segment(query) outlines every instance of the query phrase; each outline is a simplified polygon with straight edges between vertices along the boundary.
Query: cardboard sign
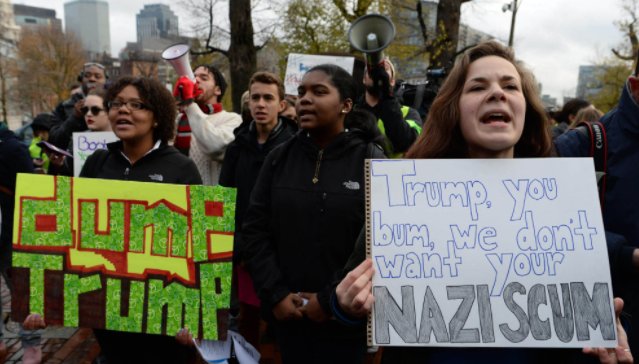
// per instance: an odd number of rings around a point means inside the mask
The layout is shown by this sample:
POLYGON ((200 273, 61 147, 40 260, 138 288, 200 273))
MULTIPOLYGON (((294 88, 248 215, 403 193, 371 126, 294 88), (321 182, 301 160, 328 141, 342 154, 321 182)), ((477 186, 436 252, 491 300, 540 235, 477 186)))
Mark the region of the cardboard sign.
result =
POLYGON ((72 139, 73 147, 74 169, 73 173, 76 177, 80 175, 80 172, 87 158, 97 150, 100 149, 106 149, 106 144, 119 140, 119 139, 112 131, 106 131, 104 132, 75 132, 72 139))
POLYGON ((297 95, 298 93, 297 88, 301 82, 302 78, 306 72, 316 65, 325 64, 333 64, 339 66, 352 75, 354 64, 354 57, 326 56, 290 53, 288 57, 287 65, 284 83, 285 89, 285 93, 288 95, 297 95))
POLYGON ((372 160, 368 172, 367 241, 375 272, 373 281, 374 307, 369 329, 369 340, 373 345, 406 346, 577 347, 614 347, 617 341, 607 249, 591 159, 543 159, 475 160, 372 160))
POLYGON ((13 270, 12 313, 15 321, 22 322, 29 313, 41 313, 48 324, 87 327, 173 336, 181 327, 188 327, 194 336, 214 340, 227 335, 226 319, 229 306, 235 206, 235 190, 218 186, 192 186, 24 174, 19 174, 17 180, 13 243, 13 270))

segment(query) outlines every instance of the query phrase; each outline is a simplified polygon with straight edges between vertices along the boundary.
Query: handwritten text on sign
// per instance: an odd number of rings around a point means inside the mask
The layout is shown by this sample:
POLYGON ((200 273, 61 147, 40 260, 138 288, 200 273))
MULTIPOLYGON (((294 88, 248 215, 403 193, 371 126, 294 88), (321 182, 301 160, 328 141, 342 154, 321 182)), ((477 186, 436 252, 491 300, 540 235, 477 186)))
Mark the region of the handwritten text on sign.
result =
POLYGON ((525 160, 388 160, 371 162, 369 245, 376 272, 373 282, 374 303, 373 326, 374 345, 503 346, 547 347, 552 346, 616 346, 616 336, 606 244, 598 200, 592 161, 588 159, 529 159, 525 160))
POLYGON ((112 330, 172 335, 182 327, 188 327, 196 336, 216 340, 219 333, 226 333, 224 318, 229 305, 235 202, 235 190, 221 187, 192 186, 19 174, 17 182, 13 245, 14 287, 12 301, 14 319, 22 321, 29 312, 42 313, 47 323, 69 326, 85 326, 112 330))
POLYGON ((350 74, 352 74, 354 66, 354 58, 352 57, 329 56, 319 55, 312 55, 291 53, 288 57, 287 65, 284 82, 285 92, 288 95, 297 95, 297 88, 301 82, 305 73, 313 67, 322 64, 333 64, 339 66, 344 69, 350 74))
POLYGON ((73 173, 76 177, 80 175, 81 170, 88 157, 93 154, 97 150, 107 148, 107 144, 118 140, 117 136, 111 131, 106 131, 104 132, 79 132, 73 133, 72 143, 73 141, 74 165, 74 169, 73 173))

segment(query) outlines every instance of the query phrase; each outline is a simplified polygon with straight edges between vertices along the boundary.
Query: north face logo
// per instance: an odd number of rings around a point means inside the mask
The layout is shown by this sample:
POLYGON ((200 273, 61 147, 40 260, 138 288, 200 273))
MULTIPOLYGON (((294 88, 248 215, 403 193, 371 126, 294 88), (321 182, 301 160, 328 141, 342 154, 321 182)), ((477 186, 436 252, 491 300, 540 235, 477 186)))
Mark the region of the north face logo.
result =
POLYGON ((358 182, 354 181, 345 181, 347 182, 343 182, 344 187, 351 190, 358 190, 360 189, 360 185, 358 182))
POLYGON ((153 174, 149 175, 149 178, 154 181, 161 182, 163 181, 163 175, 159 174, 153 174))

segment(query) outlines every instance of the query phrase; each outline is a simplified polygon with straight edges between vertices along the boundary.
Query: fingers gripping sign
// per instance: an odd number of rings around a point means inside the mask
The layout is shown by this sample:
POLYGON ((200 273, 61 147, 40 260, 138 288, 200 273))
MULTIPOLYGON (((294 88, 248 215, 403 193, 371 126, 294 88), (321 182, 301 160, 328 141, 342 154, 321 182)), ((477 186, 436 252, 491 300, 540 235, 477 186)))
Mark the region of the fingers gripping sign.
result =
POLYGON ((584 353, 598 358, 600 362, 604 364, 628 363, 633 363, 633 357, 629 347, 627 335, 621 323, 620 318, 624 303, 621 298, 614 298, 614 304, 615 312, 618 343, 617 347, 613 348, 595 348, 587 347, 583 349, 584 353))
POLYGON ((372 293, 372 279, 374 272, 373 264, 371 259, 366 259, 360 265, 350 272, 347 275, 339 284, 336 289, 336 293, 340 307, 345 312, 354 317, 363 317, 371 311, 374 300, 372 293))

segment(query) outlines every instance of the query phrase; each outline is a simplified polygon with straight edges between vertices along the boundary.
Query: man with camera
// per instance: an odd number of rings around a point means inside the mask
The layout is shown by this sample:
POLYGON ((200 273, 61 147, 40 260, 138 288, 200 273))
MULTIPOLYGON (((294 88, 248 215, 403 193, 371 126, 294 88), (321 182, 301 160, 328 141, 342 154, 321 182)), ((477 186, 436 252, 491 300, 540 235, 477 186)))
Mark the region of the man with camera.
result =
POLYGON ((378 127, 387 141, 387 150, 391 150, 391 157, 400 157, 412 144, 420 133, 423 124, 418 112, 414 109, 400 104, 393 91, 395 84, 395 70, 393 65, 388 59, 384 59, 377 65, 368 65, 364 76, 365 94, 356 105, 373 113, 378 120, 378 127))
POLYGON ((212 65, 201 65, 194 69, 195 82, 185 76, 179 78, 174 88, 174 95, 181 105, 181 112, 178 116, 178 128, 174 146, 194 161, 202 178, 204 185, 217 185, 226 148, 234 139, 234 129, 242 123, 241 115, 223 110, 221 101, 227 86, 226 82, 221 72, 212 65))
POLYGON ((93 62, 83 64, 83 68, 78 77, 78 81, 82 83, 79 90, 73 93, 70 98, 60 103, 53 112, 52 126, 49 133, 49 142, 59 148, 66 150, 71 140, 73 132, 87 131, 87 127, 81 109, 84 105, 84 99, 90 90, 99 87, 104 87, 107 80, 105 68, 102 64, 93 62))

